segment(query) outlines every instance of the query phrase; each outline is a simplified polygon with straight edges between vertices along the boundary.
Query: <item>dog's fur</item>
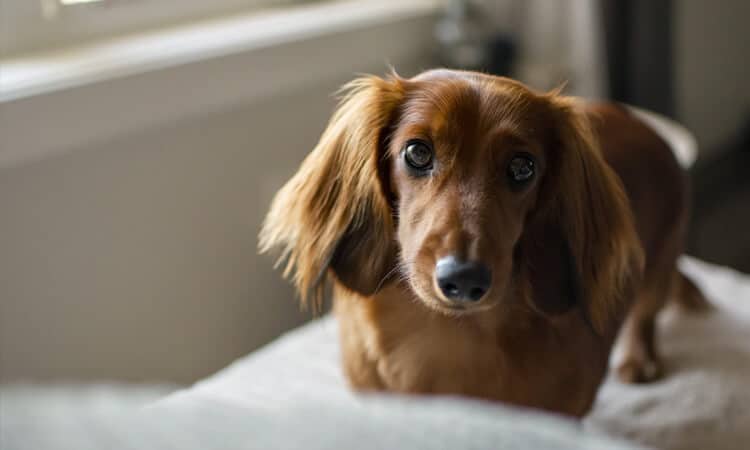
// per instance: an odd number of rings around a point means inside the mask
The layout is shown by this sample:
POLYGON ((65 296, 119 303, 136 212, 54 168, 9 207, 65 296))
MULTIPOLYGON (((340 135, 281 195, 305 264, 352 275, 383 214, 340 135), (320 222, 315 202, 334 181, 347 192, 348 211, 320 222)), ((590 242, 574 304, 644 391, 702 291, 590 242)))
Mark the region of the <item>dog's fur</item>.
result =
POLYGON ((676 270, 676 259, 682 249, 687 217, 686 179, 666 142, 622 107, 609 104, 587 104, 555 92, 537 94, 514 80, 469 72, 434 70, 411 79, 366 77, 348 84, 345 97, 318 144, 296 174, 276 196, 261 233, 261 251, 280 246, 287 269, 304 301, 320 306, 326 278, 333 279, 334 309, 338 317, 345 372, 355 389, 469 395, 580 416, 588 411, 607 369, 610 351, 620 328, 625 354, 615 369, 623 381, 648 381, 660 375, 659 359, 654 343, 654 318, 668 296, 679 293, 694 303, 703 304, 700 292, 676 270), (462 308, 447 301, 434 281, 435 261, 451 253, 482 262, 492 270, 492 285, 482 300, 462 308), (436 166, 428 177, 414 177, 405 167, 401 149, 413 137, 432 142, 436 166), (506 180, 507 163, 520 150, 535 157, 537 173, 530 185, 516 190, 506 180))

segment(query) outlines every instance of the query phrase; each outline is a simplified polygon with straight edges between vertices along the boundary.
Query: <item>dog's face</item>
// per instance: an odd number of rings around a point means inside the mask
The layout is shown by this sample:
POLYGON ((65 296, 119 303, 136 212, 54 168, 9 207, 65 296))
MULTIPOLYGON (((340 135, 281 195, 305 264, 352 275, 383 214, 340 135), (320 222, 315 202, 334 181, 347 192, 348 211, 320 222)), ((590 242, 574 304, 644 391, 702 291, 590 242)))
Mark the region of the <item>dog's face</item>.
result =
POLYGON ((421 301, 433 308, 452 313, 470 312, 491 308, 507 296, 513 288, 514 252, 522 235, 527 218, 537 204, 548 161, 543 125, 545 118, 544 103, 516 83, 500 78, 489 78, 469 83, 439 74, 432 73, 415 79, 409 95, 399 109, 392 126, 387 147, 390 170, 388 181, 397 218, 397 238, 401 272, 421 301))
POLYGON ((370 77, 355 80, 318 144, 295 175, 276 196, 261 233, 261 250, 280 246, 288 260, 285 273, 292 276, 304 300, 311 292, 318 303, 323 295, 323 281, 331 274, 337 286, 369 298, 387 283, 399 283, 429 308, 452 315, 478 313, 513 299, 543 314, 558 314, 578 306, 597 332, 611 332, 621 313, 634 274, 640 271, 642 256, 626 198, 619 181, 603 159, 593 139, 585 116, 577 111, 575 100, 552 93, 535 93, 514 80, 475 73, 437 69, 411 79, 370 77))

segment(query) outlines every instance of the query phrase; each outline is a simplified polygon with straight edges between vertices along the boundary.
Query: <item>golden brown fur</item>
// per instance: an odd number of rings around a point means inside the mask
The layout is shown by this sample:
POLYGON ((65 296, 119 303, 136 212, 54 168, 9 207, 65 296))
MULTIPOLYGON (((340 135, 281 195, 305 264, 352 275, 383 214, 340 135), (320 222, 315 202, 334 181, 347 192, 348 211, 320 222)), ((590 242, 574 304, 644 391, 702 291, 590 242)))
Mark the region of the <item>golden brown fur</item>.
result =
POLYGON ((686 221, 685 180, 669 148, 653 132, 616 105, 586 105, 556 92, 537 94, 514 80, 467 72, 435 70, 410 79, 367 77, 353 82, 316 148, 308 156, 297 173, 277 195, 261 232, 261 250, 281 247, 287 270, 303 299, 319 306, 326 277, 332 277, 346 375, 356 389, 468 395, 581 416, 587 412, 605 374, 610 351, 627 312, 631 311, 621 335, 627 352, 616 370, 625 381, 645 381, 658 375, 658 357, 654 344, 653 318, 667 297, 681 285, 700 303, 700 293, 675 270, 686 221), (437 286, 433 275, 437 260, 448 255, 479 261, 492 269, 492 284, 481 300, 464 305, 449 301, 437 286), (402 160, 404 145, 414 137, 430 142, 436 163, 428 176, 415 176, 402 160), (521 151, 535 160, 537 175, 523 188, 510 186, 504 177, 509 160, 521 151))

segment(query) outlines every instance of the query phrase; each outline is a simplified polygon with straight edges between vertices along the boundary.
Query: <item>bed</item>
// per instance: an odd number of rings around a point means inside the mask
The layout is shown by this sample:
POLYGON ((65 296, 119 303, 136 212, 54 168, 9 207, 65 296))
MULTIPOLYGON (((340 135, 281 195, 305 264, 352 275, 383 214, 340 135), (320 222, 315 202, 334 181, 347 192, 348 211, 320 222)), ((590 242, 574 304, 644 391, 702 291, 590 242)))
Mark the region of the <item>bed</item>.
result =
POLYGON ((74 409, 58 401, 53 408, 35 409, 27 403, 9 400, 8 391, 0 392, 0 448, 5 450, 157 448, 162 449, 350 449, 469 449, 492 448, 515 449, 605 449, 658 448, 679 450, 746 449, 750 440, 750 276, 684 256, 679 265, 703 288, 716 310, 699 316, 668 308, 661 316, 660 327, 667 374, 663 380, 647 385, 624 385, 610 378, 605 383, 590 414, 581 422, 496 404, 459 398, 358 395, 348 389, 340 369, 335 317, 324 317, 292 331, 262 349, 240 359, 223 370, 189 388, 178 390, 136 411, 106 407, 108 394, 77 396, 77 403, 89 397, 88 410, 74 409))
POLYGON ((246 416, 245 429, 257 429, 254 434, 263 448, 321 448, 350 448, 361 438, 378 444, 359 448, 594 448, 609 448, 595 436, 604 434, 647 446, 672 449, 746 449, 750 440, 750 277, 684 256, 680 268, 695 279, 716 306, 716 310, 707 314, 696 315, 669 308, 662 316, 660 325, 667 375, 662 381, 646 385, 624 385, 611 378, 606 381, 591 413, 580 426, 548 417, 480 402, 458 399, 393 398, 386 396, 359 396, 348 390, 340 369, 335 318, 325 317, 290 333, 258 352, 236 362, 224 370, 186 390, 179 391, 155 404, 154 408, 162 411, 201 410, 207 406, 226 413, 231 418, 246 416))

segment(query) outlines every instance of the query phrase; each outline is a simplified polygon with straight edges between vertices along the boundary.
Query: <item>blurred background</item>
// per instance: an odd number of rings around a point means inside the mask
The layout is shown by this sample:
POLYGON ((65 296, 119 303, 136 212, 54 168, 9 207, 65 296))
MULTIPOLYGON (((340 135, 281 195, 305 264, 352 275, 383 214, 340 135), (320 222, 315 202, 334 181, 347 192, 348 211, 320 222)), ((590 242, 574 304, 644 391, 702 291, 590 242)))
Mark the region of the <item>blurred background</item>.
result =
POLYGON ((542 90, 568 80, 567 93, 597 98, 608 98, 648 108, 682 122, 696 135, 700 150, 694 173, 694 218, 688 252, 708 260, 750 272, 750 151, 750 72, 747 60, 749 3, 745 0, 497 0, 493 1, 369 0, 327 1, 257 0, 0 0, 0 380, 7 388, 5 401, 44 383, 116 382, 168 388, 193 383, 310 318, 298 310, 293 292, 268 257, 256 255, 256 235, 271 198, 316 142, 335 105, 334 90, 360 72, 383 74, 391 64, 405 77, 439 65, 481 70, 516 77, 542 90))

